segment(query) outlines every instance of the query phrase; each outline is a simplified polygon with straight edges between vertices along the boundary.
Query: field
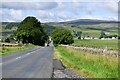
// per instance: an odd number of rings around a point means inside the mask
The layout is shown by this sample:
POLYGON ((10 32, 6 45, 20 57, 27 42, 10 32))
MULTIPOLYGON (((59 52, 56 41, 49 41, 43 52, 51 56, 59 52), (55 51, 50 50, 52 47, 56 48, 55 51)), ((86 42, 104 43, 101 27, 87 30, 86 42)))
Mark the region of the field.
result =
POLYGON ((73 69, 76 73, 81 74, 79 75, 85 77, 90 78, 117 78, 118 76, 118 58, 113 57, 109 56, 105 56, 98 54, 89 54, 88 52, 73 50, 75 49, 64 48, 60 46, 59 47, 55 47, 55 51, 54 56, 55 59, 60 59, 66 67, 73 69))
POLYGON ((2 56, 10 54, 17 52, 19 52, 29 49, 31 49, 38 46, 33 45, 29 44, 31 45, 21 46, 9 47, 0 47, 0 56, 2 56))
POLYGON ((53 26, 57 28, 66 29, 71 31, 75 30, 73 31, 82 31, 82 36, 88 36, 95 37, 99 38, 100 36, 100 32, 103 31, 109 34, 106 35, 118 35, 118 25, 114 23, 110 23, 112 24, 108 23, 94 24, 88 23, 90 24, 78 24, 72 23, 74 24, 68 24, 66 21, 65 23, 61 23, 51 24, 53 23, 49 24, 47 24, 53 26))
POLYGON ((106 48, 110 50, 118 50, 118 40, 74 40, 74 43, 72 45, 82 46, 89 47, 103 48, 104 50, 106 48))
MULTIPOLYGON (((56 28, 66 29, 72 31, 70 32, 75 31, 82 31, 82 36, 87 36, 96 37, 100 37, 100 32, 103 31, 109 34, 106 35, 118 35, 118 23, 112 21, 108 21, 92 20, 88 20, 84 19, 86 20, 82 19, 84 20, 75 20, 67 22, 58 23, 52 22, 54 23, 42 23, 42 25, 45 29, 49 36, 50 36, 50 35, 53 29, 54 30, 56 28)), ((1 24, 0 27, 2 27, 2 29, 0 29, 0 34, 2 31, 2 36, 0 36, 0 38, 3 37, 9 37, 12 33, 13 35, 13 31, 16 30, 20 23, 21 22, 2 22, 2 26, 1 24)))

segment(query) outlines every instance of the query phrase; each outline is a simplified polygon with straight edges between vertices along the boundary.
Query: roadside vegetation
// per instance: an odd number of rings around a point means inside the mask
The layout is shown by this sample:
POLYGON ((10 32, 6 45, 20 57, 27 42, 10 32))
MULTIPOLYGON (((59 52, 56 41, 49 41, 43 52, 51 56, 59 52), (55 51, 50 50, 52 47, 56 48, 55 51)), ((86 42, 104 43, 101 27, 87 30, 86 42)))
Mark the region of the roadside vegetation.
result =
POLYGON ((25 18, 20 24, 15 32, 14 37, 15 35, 15 37, 18 42, 22 42, 23 44, 26 43, 24 44, 29 43, 36 45, 44 46, 46 41, 47 41, 49 37, 48 37, 47 33, 46 33, 41 25, 40 21, 34 17, 29 16, 25 18))
MULTIPOLYGON (((36 45, 39 46, 44 46, 49 40, 48 34, 46 32, 43 27, 44 26, 40 24, 42 23, 35 17, 29 16, 27 17, 22 21, 19 23, 8 23, 4 22, 2 28, 3 26, 3 30, 2 33, 5 32, 5 34, 6 34, 8 33, 4 31, 8 31, 11 29, 10 33, 11 32, 12 34, 7 35, 3 35, 8 37, 6 37, 1 39, 0 38, 1 42, 7 42, 7 46, 6 44, 2 45, 4 44, 0 44, 1 45, 0 50, 0 56, 1 56, 17 52, 19 52, 29 49, 36 47, 36 45), (11 45, 13 42, 15 45, 11 45), (16 45, 18 44, 19 44, 21 45, 16 45), (11 27, 14 26, 16 27, 11 27)), ((0 37, 2 37, 1 35, 0 37)))
POLYGON ((19 46, 7 47, 6 46, 0 47, 0 56, 2 56, 14 53, 23 51, 37 47, 37 46, 30 44, 28 44, 24 46, 19 46))
POLYGON ((118 40, 74 40, 74 43, 71 45, 81 46, 88 47, 92 47, 95 48, 93 47, 97 48, 101 48, 105 49, 105 48, 109 50, 118 50, 118 40))
POLYGON ((4 47, 6 46, 0 47, 0 56, 4 56, 5 55, 23 51, 29 49, 36 47, 38 47, 34 45, 44 46, 46 44, 44 43, 49 43, 49 39, 48 35, 51 36, 53 42, 55 47, 54 48, 54 59, 58 59, 62 61, 65 66, 72 69, 79 74, 80 74, 80 76, 91 78, 117 78, 118 76, 118 58, 116 57, 109 56, 105 56, 98 54, 89 54, 89 52, 87 52, 79 50, 71 49, 60 46, 58 46, 62 44, 66 45, 81 46, 86 47, 99 48, 118 51, 118 40, 113 40, 112 41, 112 37, 115 37, 117 39, 116 36, 119 40, 118 32, 118 28, 117 24, 113 22, 112 24, 100 22, 99 24, 96 24, 96 22, 91 24, 91 20, 84 21, 90 24, 88 24, 84 23, 79 20, 70 22, 60 23, 41 23, 38 19, 34 18, 36 17, 28 16, 22 22, 14 23, 3 22, 2 27, 3 28, 0 32, 4 35, 0 36, 0 37, 4 37, 5 40, 1 40, 1 41, 10 42, 13 40, 16 42, 24 44, 28 44, 27 45, 18 46, 12 47, 4 47), (85 37, 91 37, 95 39, 89 40, 85 39, 85 37), (111 38, 111 40, 101 40, 101 38, 111 38), (29 42, 30 43, 32 44, 29 45, 29 42), (46 30, 46 31, 44 30, 45 28, 46 30), (14 34, 13 32, 14 30, 14 34))
POLYGON ((71 44, 75 41, 74 40, 73 37, 70 31, 69 30, 55 29, 54 31, 53 29, 52 35, 52 37, 51 35, 54 45, 56 46, 60 44, 66 44, 64 45, 71 44))
POLYGON ((72 69, 79 74, 81 75, 79 76, 83 76, 89 78, 117 78, 118 76, 118 58, 113 57, 109 56, 105 56, 98 54, 90 54, 87 52, 75 50, 74 49, 64 48, 60 46, 53 48, 55 49, 54 58, 56 59, 60 59, 67 68, 71 68, 72 69))

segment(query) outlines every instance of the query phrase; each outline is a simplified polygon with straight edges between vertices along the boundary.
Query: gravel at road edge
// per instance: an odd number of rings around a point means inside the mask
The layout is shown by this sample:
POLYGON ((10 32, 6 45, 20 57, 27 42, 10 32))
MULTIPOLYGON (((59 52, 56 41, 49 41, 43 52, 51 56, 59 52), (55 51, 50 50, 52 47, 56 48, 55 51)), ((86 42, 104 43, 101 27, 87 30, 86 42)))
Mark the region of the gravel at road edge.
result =
MULTIPOLYGON (((77 74, 72 70, 64 67, 64 66, 60 60, 54 59, 53 62, 53 73, 52 78, 83 78, 77 74)), ((84 80, 85 80, 85 79, 84 78, 84 80)))

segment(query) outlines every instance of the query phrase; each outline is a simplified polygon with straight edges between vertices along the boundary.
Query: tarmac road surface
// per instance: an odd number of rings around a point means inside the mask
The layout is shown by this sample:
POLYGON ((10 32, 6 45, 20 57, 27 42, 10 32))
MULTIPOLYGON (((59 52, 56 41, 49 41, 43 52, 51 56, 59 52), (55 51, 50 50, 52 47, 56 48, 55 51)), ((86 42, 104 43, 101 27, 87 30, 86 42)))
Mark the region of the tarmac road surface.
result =
POLYGON ((52 65, 53 61, 52 63, 53 59, 52 61, 53 53, 53 47, 49 46, 50 47, 42 47, 36 48, 29 50, 23 51, 25 52, 20 52, 8 55, 2 57, 2 64, 1 62, 0 67, 2 67, 2 78, 51 78, 53 69, 53 63, 52 65))

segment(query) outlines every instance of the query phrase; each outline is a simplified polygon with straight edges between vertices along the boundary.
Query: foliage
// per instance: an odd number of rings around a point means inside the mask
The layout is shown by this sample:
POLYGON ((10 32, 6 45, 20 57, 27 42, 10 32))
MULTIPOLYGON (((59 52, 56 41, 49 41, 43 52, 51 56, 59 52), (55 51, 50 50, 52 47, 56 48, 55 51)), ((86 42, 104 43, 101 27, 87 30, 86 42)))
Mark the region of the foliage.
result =
POLYGON ((106 32, 110 34, 108 35, 117 35, 118 33, 118 28, 117 23, 106 23, 91 25, 93 24, 83 24, 85 25, 81 24, 68 24, 66 22, 62 23, 50 23, 52 24, 48 23, 49 24, 52 26, 57 27, 55 28, 60 28, 73 31, 82 31, 82 36, 88 37, 87 36, 98 38, 100 37, 100 33, 101 31, 105 31, 106 32))
POLYGON ((101 39, 102 38, 111 38, 113 37, 118 38, 116 37, 120 38, 119 37, 118 35, 106 35, 105 32, 101 31, 101 34, 99 38, 101 39))
MULTIPOLYGON (((85 24, 69 24, 66 22, 62 23, 64 22, 60 23, 53 23, 55 22, 51 23, 45 23, 43 25, 43 28, 44 26, 46 31, 47 31, 50 36, 51 33, 53 29, 54 31, 54 28, 59 28, 74 31, 72 30, 77 31, 82 31, 82 36, 85 37, 89 36, 92 37, 99 38, 100 36, 100 32, 103 31, 108 32, 110 36, 111 35, 118 35, 118 27, 117 23, 111 23, 113 22, 109 23, 106 23, 106 21, 103 21, 103 23, 92 25, 94 24, 90 24, 94 22, 91 22, 91 20, 88 21, 87 19, 87 25, 85 22, 85 24), (44 25, 45 24, 45 26, 44 25)), ((2 33, 3 31, 2 36, 6 37, 5 36, 12 34, 12 32, 10 32, 18 27, 16 24, 18 24, 16 23, 21 24, 18 22, 2 22, 2 26, 1 24, 2 28, 2 33), (11 26, 11 28, 7 28, 9 27, 10 24, 11 26), (14 24, 16 25, 11 25, 11 23, 14 24), (8 27, 5 26, 9 25, 8 26, 8 27)), ((81 21, 78 20, 78 23, 80 22, 81 23, 81 21)), ((93 20, 96 22, 97 22, 97 20, 93 20)))
POLYGON ((107 37, 104 31, 101 31, 100 38, 99 36, 100 40, 102 38, 106 38, 107 37))
POLYGON ((107 38, 112 38, 113 37, 117 38, 119 36, 117 35, 107 35, 107 38))
POLYGON ((5 42, 9 42, 8 43, 11 41, 9 40, 11 39, 7 38, 6 37, 5 42))
POLYGON ((80 31, 78 31, 77 34, 78 35, 78 39, 81 39, 82 32, 80 31))
POLYGON ((0 51, 0 56, 2 56, 15 53, 18 52, 24 51, 30 49, 38 47, 39 46, 31 45, 33 44, 28 44, 24 46, 17 46, 9 47, 3 46, 1 50, 0 51))
POLYGON ((119 41, 120 39, 120 34, 118 37, 119 41))
POLYGON ((79 39, 81 39, 82 33, 82 31, 74 31, 73 29, 73 35, 76 39, 76 37, 79 39))
POLYGON ((61 44, 72 44, 74 42, 73 37, 70 31, 68 30, 55 29, 52 33, 52 38, 54 45, 61 44))
POLYGON ((64 48, 60 46, 56 47, 56 48, 58 52, 57 53, 56 52, 57 56, 56 58, 61 57, 58 59, 62 59, 61 60, 66 67, 69 68, 70 68, 80 74, 80 76, 86 77, 89 78, 117 78, 118 76, 118 58, 109 56, 105 56, 98 54, 90 54, 90 53, 79 50, 77 50, 70 48, 64 48))
POLYGON ((20 41, 18 42, 22 41, 22 43, 32 43, 32 44, 44 46, 45 43, 48 39, 48 37, 43 28, 41 25, 41 23, 34 17, 26 17, 20 24, 20 25, 15 33, 17 41, 20 41))

